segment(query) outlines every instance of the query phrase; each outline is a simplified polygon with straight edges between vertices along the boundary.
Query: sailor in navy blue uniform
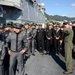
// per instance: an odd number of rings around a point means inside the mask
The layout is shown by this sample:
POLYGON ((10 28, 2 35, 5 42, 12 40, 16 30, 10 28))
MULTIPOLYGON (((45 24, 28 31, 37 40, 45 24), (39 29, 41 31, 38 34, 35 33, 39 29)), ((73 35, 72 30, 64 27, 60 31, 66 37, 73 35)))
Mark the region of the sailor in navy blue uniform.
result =
MULTIPOLYGON (((8 70, 9 64, 9 55, 7 49, 6 39, 10 33, 10 31, 12 24, 6 24, 5 26, 4 24, 4 29, 3 34, 5 41, 4 39, 5 50, 6 52, 4 60, 4 68, 5 74, 8 70)), ((9 45, 10 47, 10 42, 9 45)))
POLYGON ((44 33, 44 29, 42 28, 42 24, 39 24, 39 28, 37 29, 37 33, 36 37, 37 39, 37 43, 38 51, 43 54, 44 54, 44 48, 45 50, 44 45, 44 36, 45 38, 44 33))
POLYGON ((5 55, 5 50, 4 47, 5 49, 4 44, 4 39, 3 32, 4 28, 3 24, 0 24, 0 75, 4 75, 4 72, 3 63, 5 55))

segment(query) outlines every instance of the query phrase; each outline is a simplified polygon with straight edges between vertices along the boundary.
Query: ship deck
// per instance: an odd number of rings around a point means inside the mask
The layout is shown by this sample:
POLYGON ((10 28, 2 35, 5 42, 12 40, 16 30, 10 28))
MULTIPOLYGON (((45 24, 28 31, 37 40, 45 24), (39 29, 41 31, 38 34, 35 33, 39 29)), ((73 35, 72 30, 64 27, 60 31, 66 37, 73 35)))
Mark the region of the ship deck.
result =
MULTIPOLYGON (((53 53, 52 53, 49 55, 41 55, 38 51, 35 52, 35 56, 30 55, 32 56, 26 61, 25 68, 25 74, 23 75, 64 75, 63 72, 65 68, 65 64, 64 57, 60 54, 61 55, 56 55, 53 53)), ((72 74, 68 74, 71 75, 75 75, 75 59, 73 59, 74 66, 74 70, 72 74)), ((16 74, 18 75, 18 73, 16 74)))

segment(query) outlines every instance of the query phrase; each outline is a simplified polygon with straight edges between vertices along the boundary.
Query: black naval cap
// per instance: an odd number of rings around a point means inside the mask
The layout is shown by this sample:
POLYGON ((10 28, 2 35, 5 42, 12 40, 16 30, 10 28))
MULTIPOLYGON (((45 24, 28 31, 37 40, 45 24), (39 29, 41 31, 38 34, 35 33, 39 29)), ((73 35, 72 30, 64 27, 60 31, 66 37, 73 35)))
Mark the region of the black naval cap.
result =
POLYGON ((64 22, 63 25, 65 25, 69 24, 69 22, 64 22))
POLYGON ((7 27, 11 27, 12 26, 7 24, 6 23, 5 28, 7 27))
POLYGON ((36 26, 36 24, 34 23, 32 23, 31 26, 36 26))
POLYGON ((2 24, 0 24, 0 29, 4 29, 4 25, 2 24))
POLYGON ((24 23, 24 25, 31 25, 28 23, 24 23))
POLYGON ((72 24, 75 24, 75 21, 72 21, 72 24))
POLYGON ((13 28, 20 29, 24 26, 21 24, 20 24, 17 23, 13 25, 13 28))
POLYGON ((9 22, 4 26, 7 27, 12 27, 13 26, 13 22, 9 22))

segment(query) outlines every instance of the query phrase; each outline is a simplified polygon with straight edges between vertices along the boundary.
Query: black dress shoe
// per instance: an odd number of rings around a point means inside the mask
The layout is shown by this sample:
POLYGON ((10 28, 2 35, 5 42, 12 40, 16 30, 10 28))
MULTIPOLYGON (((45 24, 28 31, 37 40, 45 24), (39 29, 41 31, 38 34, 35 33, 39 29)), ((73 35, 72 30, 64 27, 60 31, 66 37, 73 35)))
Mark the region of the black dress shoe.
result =
POLYGON ((35 54, 31 54, 34 56, 35 56, 35 54))
POLYGON ((72 71, 65 71, 62 73, 66 74, 70 74, 74 72, 72 71))

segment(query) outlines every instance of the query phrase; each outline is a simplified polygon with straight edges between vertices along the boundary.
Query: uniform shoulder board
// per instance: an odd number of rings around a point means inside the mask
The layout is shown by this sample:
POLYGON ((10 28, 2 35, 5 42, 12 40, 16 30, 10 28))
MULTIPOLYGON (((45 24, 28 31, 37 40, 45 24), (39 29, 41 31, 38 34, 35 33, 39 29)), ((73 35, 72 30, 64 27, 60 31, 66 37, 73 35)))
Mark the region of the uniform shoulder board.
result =
POLYGON ((8 34, 11 35, 11 32, 8 34))

